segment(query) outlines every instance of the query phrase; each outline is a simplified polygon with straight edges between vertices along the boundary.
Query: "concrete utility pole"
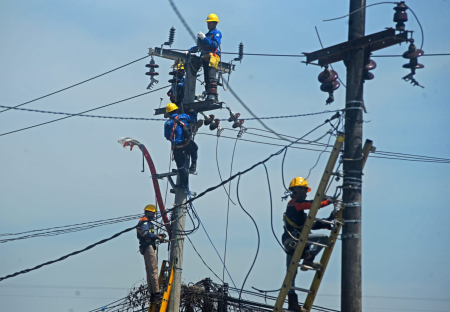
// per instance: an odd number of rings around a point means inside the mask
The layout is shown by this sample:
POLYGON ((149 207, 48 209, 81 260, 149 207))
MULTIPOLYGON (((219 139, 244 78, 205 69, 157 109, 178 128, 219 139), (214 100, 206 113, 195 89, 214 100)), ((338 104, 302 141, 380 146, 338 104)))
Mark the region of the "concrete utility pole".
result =
MULTIPOLYGON (((185 224, 187 209, 187 207, 183 206, 173 211, 172 216, 172 220, 179 220, 176 222, 172 223, 173 234, 172 237, 174 239, 171 244, 170 251, 170 266, 175 260, 174 269, 174 278, 169 301, 168 312, 178 312, 180 304, 181 283, 183 263, 184 241, 184 235, 178 231, 185 231, 185 224)), ((195 92, 196 76, 197 72, 193 70, 193 66, 189 64, 189 59, 188 59, 185 66, 186 78, 183 103, 193 103, 195 99, 195 92)), ((180 205, 185 203, 187 199, 186 190, 182 187, 174 187, 175 195, 174 205, 180 205)), ((178 173, 177 178, 177 185, 181 185, 181 181, 178 173)), ((185 164, 185 169, 188 170, 189 166, 189 162, 185 164)), ((188 182, 189 180, 189 172, 188 175, 188 182)))
MULTIPOLYGON (((364 80, 363 76, 365 53, 365 47, 359 47, 349 52, 346 58, 347 74, 345 129, 344 161, 343 198, 344 205, 343 216, 345 221, 342 237, 342 266, 341 289, 341 311, 350 312, 362 312, 361 246, 361 189, 362 167, 362 146, 363 102, 363 88, 364 80)), ((348 37, 349 41, 365 36, 365 0, 350 0, 350 13, 362 9, 350 15, 348 37)))

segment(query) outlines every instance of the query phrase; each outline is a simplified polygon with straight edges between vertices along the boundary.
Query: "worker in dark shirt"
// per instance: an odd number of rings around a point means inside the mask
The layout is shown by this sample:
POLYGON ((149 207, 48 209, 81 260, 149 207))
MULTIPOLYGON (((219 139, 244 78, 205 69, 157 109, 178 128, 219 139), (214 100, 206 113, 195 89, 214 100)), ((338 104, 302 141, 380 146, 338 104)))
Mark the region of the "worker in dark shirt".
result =
POLYGON ((158 264, 155 251, 156 249, 156 239, 163 243, 165 235, 159 235, 155 234, 154 226, 152 222, 156 213, 156 207, 153 205, 147 205, 144 209, 145 216, 140 219, 136 228, 137 232, 137 237, 139 241, 139 248, 140 252, 144 257, 148 285, 148 289, 150 296, 150 302, 157 302, 161 300, 161 295, 158 280, 158 264))
MULTIPOLYGON (((288 202, 284 218, 284 232, 282 236, 282 240, 286 253, 286 265, 288 269, 298 240, 307 217, 305 211, 310 209, 313 201, 306 200, 307 194, 310 190, 307 180, 301 177, 296 177, 290 182, 289 189, 292 199, 288 202)), ((317 269, 322 269, 322 264, 313 262, 315 257, 320 251, 322 247, 315 245, 310 246, 306 246, 302 255, 303 262, 301 269, 306 271, 308 268, 317 269)), ((295 290, 291 288, 288 292, 288 310, 299 312, 307 312, 298 303, 298 298, 295 290)), ((310 234, 307 241, 316 242, 322 244, 327 244, 328 236, 323 234, 310 234)), ((331 228, 324 223, 315 222, 312 229, 331 228)), ((320 208, 330 205, 333 202, 329 199, 325 199, 320 204, 320 208)), ((295 276, 294 276, 291 287, 295 287, 295 276)))
POLYGON ((198 32, 197 37, 199 41, 199 46, 195 46, 189 49, 186 53, 196 53, 200 48, 203 70, 204 70, 205 90, 209 97, 211 97, 218 101, 217 94, 217 82, 216 73, 217 75, 218 62, 221 53, 220 48, 222 36, 221 32, 216 28, 219 21, 217 14, 209 14, 206 20, 209 31, 205 34, 201 32, 198 32))
POLYGON ((178 107, 173 103, 169 103, 166 107, 166 113, 170 114, 169 119, 165 122, 164 131, 165 138, 172 143, 173 155, 175 160, 182 185, 187 191, 188 187, 188 175, 185 168, 187 155, 191 157, 191 165, 188 172, 195 173, 197 168, 198 148, 197 144, 191 139, 191 135, 189 129, 190 125, 197 123, 197 113, 192 110, 187 114, 178 114, 178 107))

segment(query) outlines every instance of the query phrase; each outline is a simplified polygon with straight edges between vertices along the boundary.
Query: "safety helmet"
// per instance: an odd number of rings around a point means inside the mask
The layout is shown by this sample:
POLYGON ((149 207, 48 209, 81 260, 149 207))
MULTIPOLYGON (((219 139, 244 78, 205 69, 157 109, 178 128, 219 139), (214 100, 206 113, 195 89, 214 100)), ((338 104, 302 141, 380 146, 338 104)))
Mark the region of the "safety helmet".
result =
POLYGON ((147 205, 146 205, 144 209, 144 211, 149 211, 155 213, 156 213, 156 206, 151 204, 147 205))
POLYGON ((166 107, 166 113, 168 113, 174 111, 178 109, 177 105, 174 103, 169 103, 166 107))
POLYGON ((295 177, 291 182, 289 186, 289 190, 290 189, 294 187, 303 187, 308 188, 307 192, 309 192, 312 190, 309 187, 307 180, 302 177, 295 177))
POLYGON ((177 63, 172 66, 173 69, 182 70, 186 69, 184 68, 184 64, 180 62, 181 63, 177 63))
POLYGON ((206 22, 215 22, 219 23, 219 20, 217 15, 213 13, 212 13, 208 15, 206 22))

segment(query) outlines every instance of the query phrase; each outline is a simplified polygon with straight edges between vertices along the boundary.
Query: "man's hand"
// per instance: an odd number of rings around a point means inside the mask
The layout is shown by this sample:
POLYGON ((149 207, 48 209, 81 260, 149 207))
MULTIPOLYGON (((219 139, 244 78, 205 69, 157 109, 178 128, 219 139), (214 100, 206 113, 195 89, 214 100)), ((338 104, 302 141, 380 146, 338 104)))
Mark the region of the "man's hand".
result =
POLYGON ((184 54, 188 55, 190 52, 191 51, 184 51, 184 54))
POLYGON ((331 215, 327 218, 325 219, 329 221, 334 221, 336 219, 337 215, 337 210, 333 210, 330 214, 331 215))
POLYGON ((324 199, 330 201, 331 203, 335 203, 336 202, 336 198, 331 196, 324 196, 324 199))
POLYGON ((201 40, 202 40, 206 37, 205 34, 201 33, 203 32, 198 32, 197 37, 201 40))

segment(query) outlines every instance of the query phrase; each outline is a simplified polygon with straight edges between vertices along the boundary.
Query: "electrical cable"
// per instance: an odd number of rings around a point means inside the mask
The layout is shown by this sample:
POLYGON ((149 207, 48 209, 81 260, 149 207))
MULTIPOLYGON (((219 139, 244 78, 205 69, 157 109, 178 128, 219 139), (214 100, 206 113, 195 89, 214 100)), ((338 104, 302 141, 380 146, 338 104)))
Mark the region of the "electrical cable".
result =
MULTIPOLYGON (((225 239, 224 256, 223 278, 224 281, 225 279, 224 275, 225 271, 226 255, 227 247, 228 231, 229 219, 229 215, 230 201, 231 199, 229 195, 227 206, 226 223, 225 239)), ((230 171, 230 178, 232 174, 233 163, 236 147, 238 139, 239 138, 236 138, 234 146, 231 160, 230 171)), ((228 186, 229 186, 228 193, 226 194, 231 194, 231 181, 228 186)))
POLYGON ((423 28, 417 16, 412 9, 408 6, 407 6, 409 9, 413 14, 415 18, 419 25, 421 32, 421 36, 422 42, 421 40, 421 45, 420 49, 423 49, 424 41, 424 35, 423 28))
POLYGON ((2 136, 14 133, 33 128, 51 123, 65 119, 75 116, 76 116, 92 111, 96 110, 113 105, 133 99, 159 90, 169 87, 171 85, 163 87, 147 92, 131 97, 118 101, 111 103, 98 107, 78 113, 78 114, 68 116, 56 119, 42 123, 27 127, 12 131, 0 134, 0 136, 2 136))
POLYGON ((0 111, 0 113, 7 111, 12 108, 16 108, 30 103, 58 93, 63 91, 74 87, 80 85, 84 83, 105 75, 117 70, 125 67, 139 61, 148 57, 150 56, 148 55, 147 55, 143 57, 126 64, 106 72, 83 81, 70 86, 51 93, 32 100, 23 103, 4 110, 0 111))
POLYGON ((398 4, 395 2, 380 2, 372 4, 371 4, 360 8, 343 16, 335 18, 323 20, 323 22, 333 21, 336 20, 341 19, 348 16, 353 14, 363 9, 365 9, 369 7, 381 4, 398 4))
POLYGON ((240 293, 239 294, 239 306, 242 295, 242 292, 244 288, 246 282, 253 268, 258 256, 260 245, 260 236, 258 227, 254 219, 251 215, 251 214, 246 211, 242 205, 240 200, 239 193, 239 187, 241 176, 240 174, 239 176, 236 189, 237 197, 238 202, 241 208, 250 218, 254 224, 257 232, 258 241, 257 246, 255 257, 249 270, 243 282, 240 293))
POLYGON ((269 191, 270 203, 270 211, 271 229, 273 234, 276 240, 280 246, 283 250, 284 251, 286 251, 284 247, 279 240, 275 233, 273 225, 273 207, 272 194, 271 189, 269 176, 267 168, 265 164, 263 164, 263 165, 265 169, 268 186, 269 191))
MULTIPOLYGON (((220 136, 217 136, 216 147, 216 160, 217 168, 220 180, 223 181, 220 170, 218 158, 218 145, 220 136)), ((229 192, 227 191, 225 186, 223 184, 224 191, 226 192, 228 199, 234 204, 232 205, 236 205, 231 199, 229 192)))
MULTIPOLYGON (((272 157, 280 155, 284 150, 290 147, 299 140, 303 139, 305 137, 310 134, 324 125, 328 122, 328 120, 313 129, 295 141, 285 146, 280 150, 277 152, 270 155, 270 156, 263 160, 253 165, 245 170, 241 172, 241 171, 235 174, 226 180, 219 184, 209 188, 199 194, 194 198, 190 198, 185 204, 191 203, 196 200, 202 197, 206 194, 231 181, 237 177, 239 175, 244 174, 252 170, 256 167, 266 162, 272 158, 272 157)), ((180 207, 182 205, 175 205, 173 209, 180 207)))
POLYGON ((59 258, 55 260, 49 261, 29 269, 24 270, 13 273, 3 277, 0 277, 0 281, 14 277, 18 275, 27 273, 41 268, 48 265, 58 262, 62 261, 70 257, 86 251, 98 245, 99 245, 116 238, 121 235, 132 230, 136 230, 136 226, 133 226, 115 234, 109 238, 100 241, 88 246, 85 248, 81 250, 76 251, 59 258))

